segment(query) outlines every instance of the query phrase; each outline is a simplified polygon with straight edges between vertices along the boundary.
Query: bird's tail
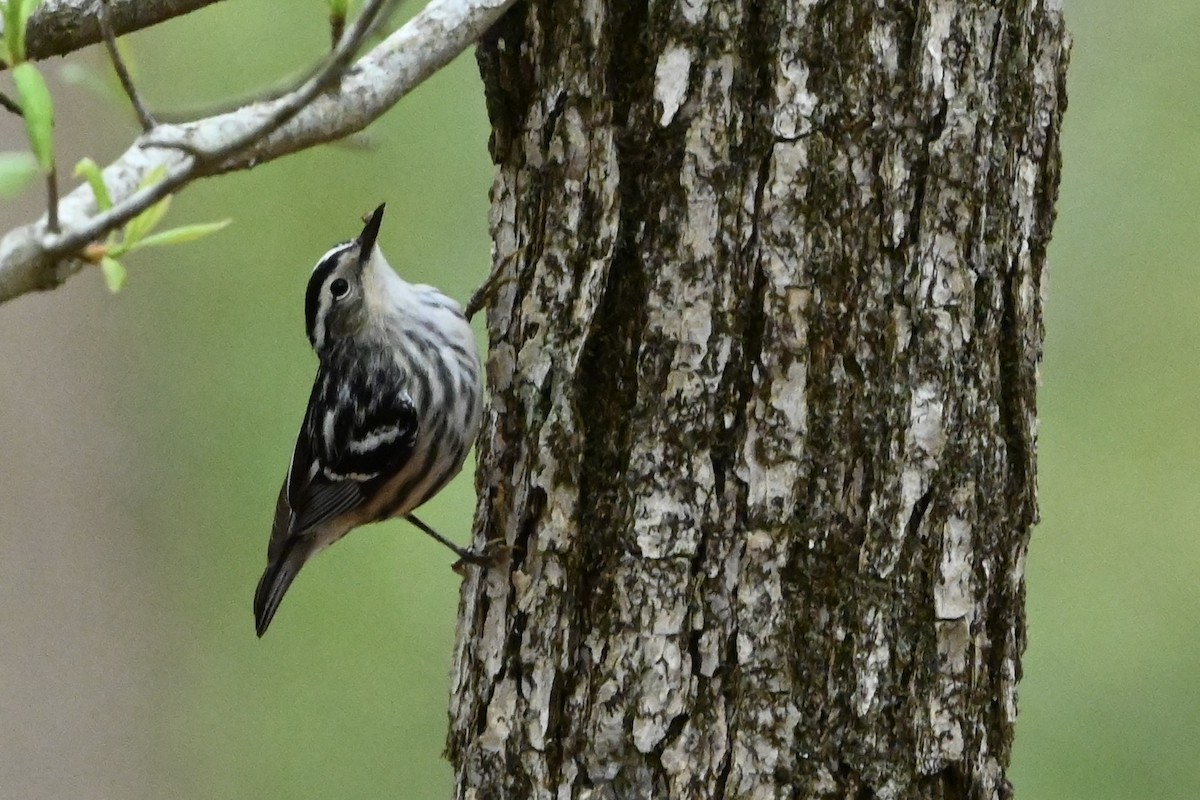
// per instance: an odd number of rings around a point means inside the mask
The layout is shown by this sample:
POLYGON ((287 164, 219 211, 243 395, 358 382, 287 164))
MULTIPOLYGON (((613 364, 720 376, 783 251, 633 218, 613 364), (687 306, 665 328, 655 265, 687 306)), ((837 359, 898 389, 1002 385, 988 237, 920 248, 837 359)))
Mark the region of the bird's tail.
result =
POLYGON ((302 542, 295 542, 270 560, 258 584, 254 599, 254 610, 257 636, 262 637, 272 620, 285 594, 309 556, 311 549, 302 542))

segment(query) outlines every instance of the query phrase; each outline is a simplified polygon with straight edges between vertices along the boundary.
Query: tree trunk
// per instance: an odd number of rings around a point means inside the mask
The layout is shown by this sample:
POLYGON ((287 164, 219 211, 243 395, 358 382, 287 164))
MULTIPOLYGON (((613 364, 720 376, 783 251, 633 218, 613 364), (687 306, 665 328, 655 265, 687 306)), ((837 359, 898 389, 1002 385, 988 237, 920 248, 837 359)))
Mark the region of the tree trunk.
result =
POLYGON ((489 313, 491 407, 479 447, 477 531, 516 546, 509 564, 465 580, 453 673, 449 747, 460 798, 1005 798, 1024 643, 1024 559, 1035 520, 1036 370, 1041 351, 1045 255, 1054 216, 1068 40, 1057 1, 739 0, 556 0, 518 5, 490 32, 478 50, 493 127, 493 230, 497 262, 509 275, 489 313))

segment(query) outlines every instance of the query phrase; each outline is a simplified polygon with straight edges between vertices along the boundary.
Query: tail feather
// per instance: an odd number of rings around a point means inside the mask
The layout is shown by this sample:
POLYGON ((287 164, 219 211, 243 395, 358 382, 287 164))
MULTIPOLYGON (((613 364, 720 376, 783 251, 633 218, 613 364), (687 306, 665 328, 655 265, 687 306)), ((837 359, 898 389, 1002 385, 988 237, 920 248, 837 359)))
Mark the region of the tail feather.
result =
POLYGON ((302 545, 294 545, 287 548, 275 558, 270 560, 257 586, 254 599, 254 610, 257 636, 261 638, 270 624, 285 594, 307 559, 310 550, 302 545))

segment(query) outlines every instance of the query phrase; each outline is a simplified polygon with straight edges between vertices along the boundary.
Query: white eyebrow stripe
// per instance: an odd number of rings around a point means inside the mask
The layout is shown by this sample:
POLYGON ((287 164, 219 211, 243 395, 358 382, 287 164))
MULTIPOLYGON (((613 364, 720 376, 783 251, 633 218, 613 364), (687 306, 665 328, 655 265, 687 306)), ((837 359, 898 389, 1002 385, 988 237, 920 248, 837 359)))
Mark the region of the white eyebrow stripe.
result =
POLYGON ((331 257, 354 246, 356 241, 352 240, 334 246, 324 253, 314 264, 313 271, 314 272, 331 257))

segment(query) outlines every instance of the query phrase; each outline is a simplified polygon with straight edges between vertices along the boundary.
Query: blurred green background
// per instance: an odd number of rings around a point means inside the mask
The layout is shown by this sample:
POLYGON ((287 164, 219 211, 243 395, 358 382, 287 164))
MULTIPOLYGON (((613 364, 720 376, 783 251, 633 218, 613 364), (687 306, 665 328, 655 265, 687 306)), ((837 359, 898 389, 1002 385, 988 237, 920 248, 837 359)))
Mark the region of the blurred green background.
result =
MULTIPOLYGON (((357 233, 356 217, 382 199, 389 203, 381 243, 401 273, 465 298, 488 270, 486 123, 474 60, 468 55, 434 77, 370 130, 370 150, 329 147, 193 187, 176 200, 168 223, 233 217, 234 227, 194 245, 132 256, 127 290, 112 299, 95 273, 0 309, 0 504, 0 798, 447 797, 450 773, 440 756, 458 585, 445 553, 400 522, 375 527, 347 539, 304 571, 264 641, 254 641, 250 605, 274 502, 315 366, 304 336, 300 297, 313 260, 334 241, 357 233)), ((1051 257, 1040 449, 1043 523, 1035 533, 1028 565, 1030 628, 1012 778, 1022 799, 1194 797, 1200 784, 1200 543, 1198 539, 1200 275, 1195 266, 1200 197, 1199 2, 1088 0, 1067 8, 1074 40, 1059 217, 1051 257)), ((186 112, 273 82, 310 63, 328 44, 321 3, 290 3, 286 21, 275 4, 232 0, 129 40, 150 106, 186 112)), ((124 105, 55 81, 62 164, 86 154, 105 164, 136 131, 124 105)), ((465 475, 432 503, 425 516, 437 529, 466 542, 473 503, 472 481, 465 475)), ((0 208, 0 230, 28 220, 41 202, 35 191, 0 208)), ((18 147, 23 133, 12 117, 0 116, 0 150, 18 147)), ((102 67, 96 52, 74 59, 102 67)))

